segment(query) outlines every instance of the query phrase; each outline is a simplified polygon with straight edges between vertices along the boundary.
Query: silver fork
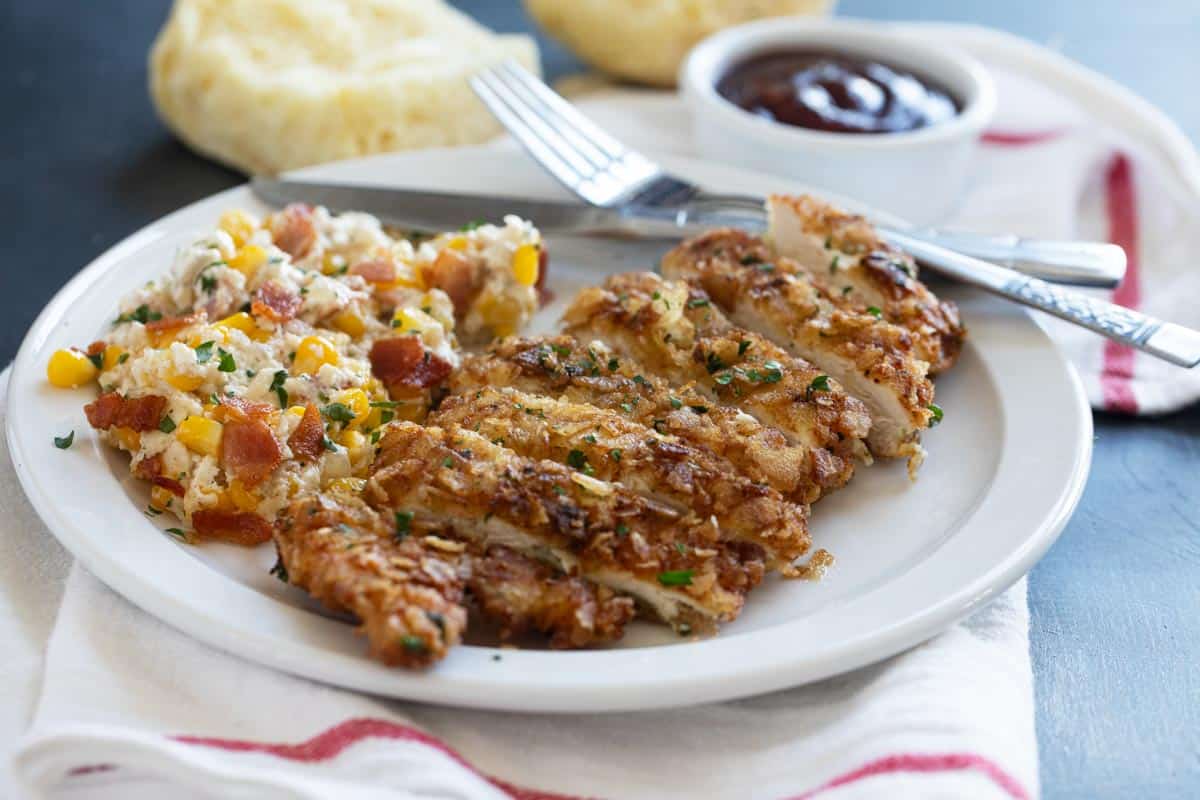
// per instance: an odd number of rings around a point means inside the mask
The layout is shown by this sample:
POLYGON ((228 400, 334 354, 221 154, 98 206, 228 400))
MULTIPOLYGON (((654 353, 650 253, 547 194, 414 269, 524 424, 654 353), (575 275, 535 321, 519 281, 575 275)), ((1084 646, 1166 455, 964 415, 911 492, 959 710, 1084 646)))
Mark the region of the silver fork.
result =
MULTIPOLYGON (((699 224, 740 226, 761 229, 766 221, 762 198, 713 194, 668 173, 652 161, 615 140, 519 64, 510 61, 480 72, 471 78, 472 89, 529 154, 567 188, 589 204, 611 208, 636 206, 639 213, 654 213, 673 220, 680 226, 699 224)), ((1112 286, 1113 280, 1095 281, 1096 271, 1111 278, 1113 257, 1119 253, 1121 276, 1126 262, 1120 247, 1086 242, 1032 242, 1013 237, 977 237, 954 234, 953 250, 941 245, 938 232, 894 229, 877 225, 880 235, 941 274, 1048 313, 1178 365, 1190 368, 1200 362, 1200 332, 1054 286, 1029 274, 1034 263, 1041 265, 1037 272, 1052 281, 1112 286), (1024 267, 1024 273, 991 261, 1004 261, 1024 267), (985 261, 967 254, 972 252, 990 259, 985 261)))

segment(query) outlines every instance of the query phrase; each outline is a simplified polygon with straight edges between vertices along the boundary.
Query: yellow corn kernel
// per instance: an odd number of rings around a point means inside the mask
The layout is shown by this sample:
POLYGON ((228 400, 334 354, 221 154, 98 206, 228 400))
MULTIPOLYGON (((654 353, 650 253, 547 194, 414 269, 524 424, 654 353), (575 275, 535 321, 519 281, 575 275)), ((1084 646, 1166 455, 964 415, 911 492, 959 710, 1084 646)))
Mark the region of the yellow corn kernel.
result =
POLYGON ((118 365, 121 361, 121 356, 127 352, 118 345, 107 345, 103 353, 103 370, 109 370, 118 365))
POLYGON ((326 275, 336 275, 341 274, 347 271, 349 265, 347 259, 342 255, 331 253, 327 253, 323 256, 322 263, 322 272, 326 275))
POLYGON ((200 387, 206 379, 202 376, 184 375, 172 372, 166 379, 169 384, 178 390, 188 392, 194 391, 200 387))
POLYGON ((353 419, 348 423, 347 427, 360 426, 368 417, 371 410, 368 396, 363 389, 354 388, 340 391, 335 394, 333 400, 350 408, 354 415, 353 419))
POLYGON ((331 321, 333 327, 349 335, 353 338, 358 338, 365 332, 366 328, 364 320, 358 313, 351 309, 345 309, 333 317, 331 321))
POLYGON ((173 494, 170 490, 160 486, 155 486, 151 489, 150 502, 151 506, 159 510, 165 510, 169 508, 174 498, 173 494))
POLYGON ((221 215, 217 226, 230 235, 236 246, 241 247, 251 238, 257 226, 255 220, 245 212, 237 209, 233 209, 221 215))
POLYGON ((326 487, 326 491, 354 494, 361 493, 366 484, 366 480, 361 478, 345 477, 332 480, 326 487))
POLYGON ((118 427, 115 432, 118 441, 121 447, 126 450, 132 452, 136 451, 140 449, 140 433, 128 427, 118 427))
POLYGON ((420 309, 409 307, 396 309, 393 320, 392 327, 406 333, 425 334, 434 331, 442 332, 442 326, 440 322, 420 309))
POLYGON ((537 283, 539 276, 539 250, 537 245, 531 244, 524 244, 517 248, 513 256, 512 263, 513 274, 516 281, 523 286, 533 286, 537 283))
POLYGON ((320 336, 308 336, 301 340, 297 347, 295 359, 293 363, 293 374, 314 374, 325 364, 336 365, 339 361, 338 353, 330 342, 320 336))
POLYGON ((511 335, 516 332, 521 314, 521 308, 515 299, 508 297, 491 294, 486 294, 478 300, 477 305, 480 315, 487 326, 491 328, 493 335, 499 337, 511 335))
POLYGON ((259 502, 259 498, 256 493, 246 487, 240 480, 235 479, 230 482, 229 491, 229 496, 236 508, 241 511, 252 511, 256 510, 259 502))
POLYGON ((238 312, 217 322, 216 327, 231 330, 239 330, 255 341, 262 341, 270 337, 271 332, 260 328, 250 314, 246 312, 238 312))
POLYGON ((447 242, 446 246, 454 250, 463 251, 467 249, 468 245, 468 238, 462 235, 453 237, 447 242))
POLYGON ((74 388, 84 384, 96 378, 98 370, 86 354, 77 350, 59 349, 52 354, 47 364, 47 378, 52 385, 62 388, 74 388))
POLYGON ((423 290, 427 288, 423 273, 419 268, 405 262, 396 261, 396 278, 392 285, 397 287, 412 288, 423 290))
POLYGON ((287 409, 286 413, 297 418, 302 418, 306 412, 306 406, 298 405, 293 405, 287 409))
POLYGON ((245 245, 238 250, 228 263, 230 267, 237 270, 245 275, 247 279, 251 278, 262 264, 266 262, 268 257, 267 253, 263 248, 256 245, 245 245))
POLYGON ((350 452, 351 450, 352 458, 355 451, 360 451, 366 444, 367 440, 364 434, 355 430, 348 430, 343 432, 339 438, 339 443, 346 447, 350 452))
POLYGON ((223 425, 219 422, 204 417, 188 416, 178 424, 176 432, 178 440, 191 450, 196 453, 215 457, 219 455, 223 429, 223 425))

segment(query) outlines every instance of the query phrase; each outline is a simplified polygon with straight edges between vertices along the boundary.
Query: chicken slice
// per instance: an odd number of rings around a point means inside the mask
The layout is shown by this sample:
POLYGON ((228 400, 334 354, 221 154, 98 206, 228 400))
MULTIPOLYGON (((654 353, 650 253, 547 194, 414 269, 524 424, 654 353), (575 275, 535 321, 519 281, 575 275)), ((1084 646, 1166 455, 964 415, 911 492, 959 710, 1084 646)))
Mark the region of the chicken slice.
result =
POLYGON ((774 261, 763 261, 766 251, 762 240, 735 229, 720 229, 686 241, 668 253, 662 261, 663 275, 686 280, 702 289, 735 323, 759 332, 793 354, 815 364, 867 405, 872 420, 867 442, 875 456, 907 458, 913 476, 925 455, 920 443, 921 433, 934 419, 934 387, 928 376, 928 363, 915 354, 911 332, 869 314, 838 308, 798 270, 779 269, 774 261))
POLYGON ((773 195, 768 200, 770 254, 762 261, 774 263, 778 270, 803 269, 817 285, 826 291, 835 305, 860 312, 877 307, 885 320, 911 331, 916 356, 930 363, 931 374, 941 373, 954 364, 966 335, 954 303, 940 300, 918 279, 917 266, 911 257, 883 241, 866 218, 848 213, 814 197, 773 195))
POLYGON ((499 625, 502 638, 511 638, 532 631, 549 634, 551 646, 559 649, 579 648, 620 639, 626 625, 635 615, 635 606, 632 599, 580 578, 557 574, 550 566, 504 547, 491 547, 483 557, 471 557, 466 586, 483 616, 499 625))
POLYGON ((681 281, 668 281, 646 272, 611 276, 603 286, 581 290, 564 315, 567 331, 581 338, 594 337, 637 359, 653 371, 676 383, 693 382, 722 405, 738 408, 765 424, 778 429, 795 445, 827 448, 846 458, 866 455, 861 441, 872 424, 866 407, 813 365, 786 352, 761 335, 732 326, 706 295, 681 281))
POLYGON ((767 484, 794 502, 809 503, 846 483, 853 473, 852 449, 841 441, 832 449, 794 444, 781 432, 736 409, 715 404, 692 386, 672 387, 637 360, 616 354, 600 341, 586 345, 571 336, 510 338, 495 343, 487 353, 465 357, 462 367, 450 378, 450 390, 461 395, 490 386, 505 386, 529 393, 555 396, 574 403, 589 404, 621 414, 626 419, 676 437, 695 448, 706 450, 725 460, 752 480, 767 484))
POLYGON ((716 524, 648 500, 621 486, 598 480, 556 462, 525 458, 468 429, 426 427, 399 421, 388 427, 365 492, 371 504, 409 517, 417 525, 446 527, 480 547, 503 546, 538 559, 567 574, 579 576, 638 599, 658 617, 679 629, 712 630, 717 622, 731 620, 740 612, 746 593, 761 580, 764 570, 762 547, 742 542, 720 542, 716 524))
POLYGON ((444 657, 450 647, 459 642, 467 624, 467 613, 462 604, 463 594, 461 547, 454 543, 444 550, 423 538, 397 539, 393 524, 357 499, 340 495, 312 495, 294 501, 276 525, 274 535, 285 578, 333 610, 349 612, 359 619, 372 656, 391 666, 424 667, 444 657))
POLYGON ((429 422, 444 427, 458 426, 471 429, 525 457, 560 462, 602 481, 615 482, 685 514, 689 509, 699 517, 716 519, 722 539, 737 539, 757 543, 767 551, 769 567, 783 568, 807 551, 811 541, 807 528, 808 506, 789 502, 773 489, 742 476, 729 463, 707 452, 603 408, 506 389, 489 388, 448 398, 429 422))

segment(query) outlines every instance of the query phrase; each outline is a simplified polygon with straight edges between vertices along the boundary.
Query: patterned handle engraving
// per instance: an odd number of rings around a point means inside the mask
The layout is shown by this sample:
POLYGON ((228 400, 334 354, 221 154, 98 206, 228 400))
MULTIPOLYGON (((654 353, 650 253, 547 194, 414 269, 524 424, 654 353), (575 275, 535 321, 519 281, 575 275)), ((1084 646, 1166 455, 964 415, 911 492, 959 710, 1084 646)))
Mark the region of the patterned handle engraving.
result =
POLYGON ((1015 279, 1005 287, 1005 293, 1024 300, 1035 307, 1068 320, 1076 322, 1113 339, 1135 347, 1140 347, 1162 326, 1161 322, 1124 307, 1102 301, 1094 300, 1077 292, 1065 291, 1038 279, 1022 277, 1015 279))

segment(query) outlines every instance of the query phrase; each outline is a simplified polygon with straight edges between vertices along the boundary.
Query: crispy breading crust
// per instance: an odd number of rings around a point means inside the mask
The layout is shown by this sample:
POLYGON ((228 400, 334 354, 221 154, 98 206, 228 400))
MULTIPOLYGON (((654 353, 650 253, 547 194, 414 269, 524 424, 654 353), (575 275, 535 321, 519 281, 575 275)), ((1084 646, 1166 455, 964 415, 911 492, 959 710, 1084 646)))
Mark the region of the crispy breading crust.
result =
POLYGON ((933 386, 927 375, 929 365, 915 355, 911 332, 868 314, 838 308, 799 271, 779 270, 760 239, 735 229, 719 229, 688 240, 669 252, 662 261, 663 275, 686 280, 701 288, 737 323, 760 332, 793 354, 809 360, 834 377, 870 408, 873 422, 868 441, 875 455, 910 458, 910 468, 915 469, 923 456, 919 437, 932 418, 933 386))
POLYGON ((276 523, 275 540, 288 579, 331 609, 349 612, 359 619, 372 655, 390 666, 425 667, 444 657, 449 648, 460 641, 468 616, 462 604, 463 582, 460 576, 461 548, 440 549, 423 538, 396 539, 394 526, 376 511, 348 497, 329 498, 313 495, 296 500, 276 523))
POLYGON ((818 380, 825 373, 802 359, 796 358, 761 335, 731 325, 703 292, 679 281, 669 281, 645 272, 610 276, 603 286, 582 290, 563 316, 569 332, 579 336, 594 336, 631 355, 678 383, 693 381, 725 406, 735 407, 784 432, 795 443, 829 450, 846 461, 846 468, 852 470, 851 458, 864 452, 860 443, 871 427, 866 406, 844 392, 836 380, 818 380))
POLYGON ((473 597, 483 616, 499 624, 502 638, 511 638, 532 631, 548 634, 553 648, 580 648, 621 638, 626 624, 635 616, 635 604, 631 598, 618 595, 606 587, 599 586, 580 578, 556 574, 549 566, 504 547, 493 547, 482 557, 471 557, 466 591, 473 597))
POLYGON ((544 559, 561 569, 640 598, 668 622, 693 626, 732 619, 739 613, 746 593, 761 580, 764 570, 761 548, 742 542, 720 542, 715 524, 655 503, 620 486, 596 480, 555 462, 524 458, 469 430, 426 427, 398 421, 387 429, 365 493, 372 505, 412 513, 418 523, 453 527, 457 534, 485 546, 504 545, 544 559))
POLYGON ((633 490, 675 507, 679 511, 717 519, 722 539, 740 539, 761 544, 770 556, 771 567, 782 567, 805 553, 811 541, 807 528, 808 506, 787 501, 771 487, 754 482, 738 473, 732 465, 709 452, 625 418, 618 413, 590 405, 527 394, 510 388, 502 390, 488 388, 448 398, 429 422, 442 427, 457 426, 473 430, 523 456, 565 463, 601 480, 620 483, 633 490))
POLYGON ((586 403, 613 411, 630 420, 671 435, 724 459, 752 480, 767 484, 795 502, 811 502, 846 483, 852 474, 852 460, 836 451, 793 444, 783 433, 736 409, 715 404, 692 386, 672 387, 636 359, 615 354, 599 341, 587 346, 573 337, 565 336, 504 339, 494 344, 488 353, 466 357, 460 369, 449 379, 452 392, 462 394, 489 386, 507 386, 531 393, 557 396, 578 403, 586 403))
POLYGON ((767 201, 770 223, 770 242, 777 267, 782 270, 801 268, 841 307, 861 312, 871 305, 880 309, 884 319, 908 329, 913 335, 916 355, 931 364, 931 374, 941 373, 954 364, 966 334, 954 303, 938 299, 918 278, 917 266, 912 257, 883 241, 873 226, 863 216, 851 214, 809 195, 792 196, 772 195, 767 201))

